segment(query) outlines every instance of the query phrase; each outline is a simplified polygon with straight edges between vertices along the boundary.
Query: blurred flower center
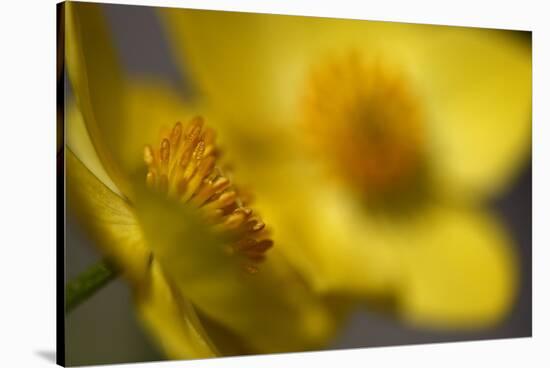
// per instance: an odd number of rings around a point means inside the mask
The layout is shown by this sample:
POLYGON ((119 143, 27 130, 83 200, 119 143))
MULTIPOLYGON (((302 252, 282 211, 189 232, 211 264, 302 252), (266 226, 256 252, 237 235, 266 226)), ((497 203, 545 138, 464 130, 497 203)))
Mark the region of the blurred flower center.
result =
POLYGON ((214 230, 229 233, 233 242, 226 247, 229 252, 244 255, 248 261, 245 265, 246 270, 252 273, 257 271, 257 264, 265 258, 265 253, 273 244, 261 219, 253 213, 227 177, 216 164, 218 154, 215 145, 215 134, 211 128, 205 127, 202 117, 196 117, 184 126, 178 121, 166 137, 162 138, 159 146, 155 148, 147 144, 144 150, 144 160, 148 168, 146 182, 149 188, 164 193, 169 197, 189 206, 193 206, 214 230))
POLYGON ((405 76, 379 62, 369 62, 362 60, 357 54, 351 54, 346 57, 327 62, 312 70, 302 104, 302 119, 313 147, 331 166, 335 173, 367 198, 374 198, 387 195, 393 195, 407 187, 417 178, 423 162, 423 155, 425 144, 425 118, 420 100, 415 94, 405 76))

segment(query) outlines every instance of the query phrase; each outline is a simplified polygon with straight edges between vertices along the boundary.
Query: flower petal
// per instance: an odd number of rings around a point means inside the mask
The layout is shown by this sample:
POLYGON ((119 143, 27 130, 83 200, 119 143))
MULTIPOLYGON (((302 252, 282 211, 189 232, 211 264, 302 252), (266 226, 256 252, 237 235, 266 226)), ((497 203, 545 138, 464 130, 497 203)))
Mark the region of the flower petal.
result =
POLYGON ((457 209, 435 207, 420 217, 411 237, 414 241, 409 245, 405 244, 402 248, 402 274, 400 299, 402 312, 405 318, 412 322, 426 326, 438 327, 467 328, 483 326, 499 322, 510 310, 517 294, 518 280, 518 264, 509 239, 498 222, 486 213, 477 210, 457 209))
POLYGON ((132 283, 138 284, 145 277, 150 252, 147 248, 142 232, 133 211, 125 200, 110 189, 91 172, 74 154, 70 149, 66 149, 66 170, 67 204, 76 214, 99 248, 103 256, 112 261, 132 283))
POLYGON ((66 6, 66 54, 65 59, 69 76, 78 105, 95 149, 106 171, 120 189, 125 193, 129 187, 121 171, 123 163, 116 159, 116 151, 117 143, 121 141, 124 129, 123 111, 120 107, 124 94, 124 85, 122 72, 117 63, 117 59, 99 5, 88 3, 76 3, 68 2, 66 6))
POLYGON ((399 272, 399 265, 397 261, 397 248, 392 245, 402 236, 390 221, 379 221, 374 217, 366 216, 359 204, 330 183, 318 184, 318 177, 303 165, 298 165, 281 170, 281 177, 284 177, 285 186, 275 185, 280 182, 271 177, 272 186, 263 185, 261 194, 256 205, 271 222, 277 230, 273 236, 282 251, 313 285, 316 291, 321 294, 341 294, 359 297, 387 297, 395 292, 395 280, 399 272))
MULTIPOLYGON (((478 208, 458 209, 427 204, 411 212, 388 214, 371 212, 352 196, 343 192, 339 187, 306 185, 292 179, 293 175, 289 173, 285 178, 285 189, 273 190, 268 200, 259 200, 257 206, 277 230, 273 238, 280 246, 281 251, 299 268, 320 294, 342 294, 364 299, 373 305, 390 301, 397 312, 405 319, 425 327, 454 328, 474 328, 497 322, 510 310, 517 292, 518 264, 510 239, 496 220, 478 208)), ((302 169, 302 181, 310 183, 305 177, 302 169)), ((262 192, 264 198, 269 194, 262 192)))
POLYGON ((475 29, 456 29, 445 33, 433 41, 425 52, 437 55, 437 57, 424 57, 424 66, 428 71, 423 79, 425 88, 429 95, 426 102, 430 105, 434 141, 438 145, 434 148, 438 153, 433 157, 437 173, 442 178, 442 187, 468 194, 498 194, 514 177, 530 154, 531 140, 531 48, 518 40, 519 36, 512 33, 475 29))
POLYGON ((153 261, 150 268, 150 278, 147 283, 139 288, 135 298, 140 318, 166 354, 170 359, 193 359, 220 356, 204 330, 191 303, 183 298, 167 280, 158 262, 153 261))
POLYGON ((140 197, 138 211, 146 236, 150 240, 156 258, 179 291, 207 316, 242 338, 252 350, 265 353, 298 351, 319 348, 331 334, 332 322, 323 303, 309 291, 296 274, 291 271, 277 252, 272 250, 256 274, 248 273, 238 255, 232 256, 225 251, 223 239, 213 234, 205 224, 197 219, 195 214, 176 204, 144 192, 140 197))
POLYGON ((410 31, 423 27, 394 23, 357 21, 337 19, 183 9, 159 9, 175 54, 183 71, 191 75, 202 93, 220 109, 240 115, 244 119, 260 115, 263 123, 281 123, 280 116, 293 117, 296 102, 303 92, 302 86, 310 69, 321 58, 336 54, 365 49, 373 55, 384 49, 385 53, 401 56, 397 60, 402 60, 406 51, 414 51, 414 48, 405 48, 409 40, 410 31), (392 47, 383 47, 389 43, 392 47))
POLYGON ((243 13, 205 11, 198 10, 176 9, 158 9, 165 21, 166 28, 172 41, 173 49, 183 71, 191 74, 201 92, 205 93, 210 101, 223 110, 230 111, 238 110, 251 98, 254 103, 269 103, 270 90, 263 87, 265 83, 263 79, 266 75, 266 68, 260 61, 267 61, 267 54, 268 50, 266 40, 258 36, 264 30, 263 16, 243 13), (233 103, 239 104, 234 108, 233 103))
POLYGON ((81 113, 76 104, 72 102, 68 104, 66 116, 66 145, 75 156, 91 173, 94 176, 110 190, 122 198, 123 195, 109 176, 102 164, 94 147, 89 135, 81 113))

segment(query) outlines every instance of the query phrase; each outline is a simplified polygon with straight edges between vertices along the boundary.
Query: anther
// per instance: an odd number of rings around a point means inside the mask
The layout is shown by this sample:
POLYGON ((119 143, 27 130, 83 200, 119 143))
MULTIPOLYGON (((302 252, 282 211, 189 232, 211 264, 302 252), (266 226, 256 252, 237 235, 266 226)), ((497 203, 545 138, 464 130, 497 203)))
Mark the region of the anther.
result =
POLYGON ((250 253, 261 254, 272 247, 274 242, 270 239, 265 239, 258 242, 254 245, 251 248, 247 249, 250 253))
POLYGON ((181 122, 177 122, 172 130, 170 137, 170 143, 175 147, 178 145, 182 134, 182 127, 181 122))
POLYGON ((144 159, 145 163, 149 166, 153 165, 154 161, 154 155, 152 147, 150 145, 146 145, 144 149, 144 159))
POLYGON ((190 150, 186 150, 182 155, 179 164, 182 169, 185 169, 189 162, 190 162, 191 156, 191 152, 190 150))
POLYGON ((232 214, 228 216, 222 226, 226 229, 230 230, 238 228, 243 222, 245 218, 245 217, 242 213, 234 212, 232 214))
POLYGON ((264 227, 265 229, 265 223, 259 221, 253 226, 252 226, 251 230, 255 232, 262 230, 264 227))
POLYGON ((240 212, 244 214, 247 217, 252 214, 252 210, 250 208, 244 207, 240 207, 236 209, 235 212, 240 212))
POLYGON ((233 248, 238 251, 241 250, 246 250, 252 248, 257 242, 255 239, 251 238, 245 238, 234 244, 233 248))
POLYGON ((205 148, 205 146, 204 141, 200 141, 195 148, 195 149, 193 152, 193 158, 198 161, 202 159, 205 148))
POLYGON ((193 118, 190 124, 186 137, 189 142, 194 142, 199 136, 203 125, 203 121, 202 117, 198 116, 194 118, 193 118))
POLYGON ((213 157, 208 157, 200 164, 197 173, 200 176, 201 180, 208 175, 213 168, 215 164, 215 158, 213 157))
POLYGON ((147 186, 151 188, 154 187, 155 183, 156 176, 154 172, 150 171, 147 174, 146 178, 146 182, 147 186))
POLYGON ((236 198, 237 197, 235 192, 233 191, 228 191, 230 192, 225 192, 221 194, 217 201, 220 207, 225 207, 230 204, 234 202, 236 198))
POLYGON ((213 188, 214 192, 218 192, 223 190, 227 188, 228 187, 230 183, 229 179, 228 179, 224 177, 219 177, 219 178, 215 180, 213 184, 213 188))
POLYGON ((170 144, 168 140, 166 138, 162 140, 160 151, 160 157, 162 162, 168 162, 170 157, 170 144))

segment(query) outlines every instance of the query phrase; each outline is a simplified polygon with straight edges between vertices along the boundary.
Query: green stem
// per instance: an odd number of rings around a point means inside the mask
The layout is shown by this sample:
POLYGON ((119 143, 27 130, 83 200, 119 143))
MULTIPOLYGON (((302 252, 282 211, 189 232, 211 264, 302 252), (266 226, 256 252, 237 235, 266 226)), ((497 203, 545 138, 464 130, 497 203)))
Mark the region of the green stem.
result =
POLYGON ((109 263, 103 260, 89 268, 72 280, 69 281, 66 286, 66 295, 65 314, 67 314, 81 303, 89 298, 93 295, 100 289, 118 276, 118 271, 109 263))

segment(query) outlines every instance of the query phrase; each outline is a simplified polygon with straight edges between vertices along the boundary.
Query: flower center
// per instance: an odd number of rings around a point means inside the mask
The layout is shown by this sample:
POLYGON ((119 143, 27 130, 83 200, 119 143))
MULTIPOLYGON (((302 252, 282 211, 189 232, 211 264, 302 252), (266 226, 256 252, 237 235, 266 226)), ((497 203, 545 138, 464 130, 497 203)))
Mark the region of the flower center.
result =
POLYGON ((423 162, 424 141, 425 137, 424 125, 425 119, 419 99, 413 92, 404 76, 388 68, 383 68, 380 63, 363 61, 355 54, 327 63, 312 71, 303 100, 301 116, 313 146, 330 164, 338 175, 369 199, 394 194, 406 187, 417 177, 423 162))
POLYGON ((144 160, 148 168, 146 179, 148 187, 164 193, 187 205, 194 206, 206 220, 216 231, 229 232, 235 241, 228 245, 228 252, 244 255, 248 261, 245 267, 251 274, 257 271, 257 264, 265 258, 265 252, 274 245, 261 219, 247 206, 243 197, 216 163, 218 155, 215 144, 215 134, 211 128, 205 127, 202 117, 195 117, 185 126, 178 122, 167 136, 162 139, 158 147, 146 146, 144 150, 144 160))

